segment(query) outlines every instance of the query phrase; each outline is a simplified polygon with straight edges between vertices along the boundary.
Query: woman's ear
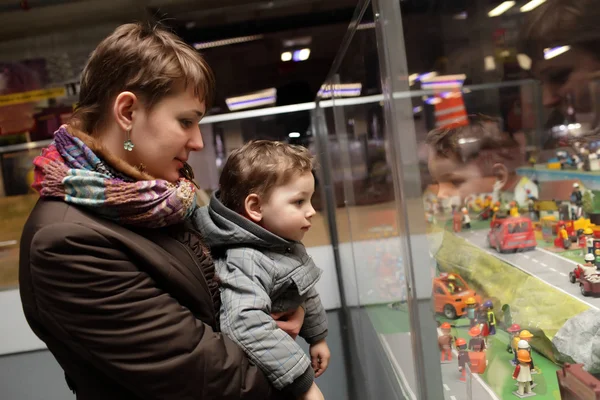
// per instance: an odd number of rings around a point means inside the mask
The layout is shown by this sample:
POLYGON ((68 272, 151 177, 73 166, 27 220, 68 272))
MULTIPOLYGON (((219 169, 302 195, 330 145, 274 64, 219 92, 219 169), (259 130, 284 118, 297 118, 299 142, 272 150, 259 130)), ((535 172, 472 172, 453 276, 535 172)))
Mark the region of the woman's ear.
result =
POLYGON ((120 128, 125 132, 131 130, 133 122, 133 113, 138 106, 139 102, 137 97, 134 93, 127 91, 119 93, 115 99, 113 106, 113 113, 116 121, 120 128))
POLYGON ((246 197, 244 204, 244 209, 246 216, 254 222, 259 223, 262 219, 262 214, 260 197, 256 194, 251 194, 246 197))
POLYGON ((503 188, 506 183, 507 183, 508 177, 508 171, 507 167, 503 164, 501 163, 497 163, 492 167, 492 171, 500 188, 503 188))

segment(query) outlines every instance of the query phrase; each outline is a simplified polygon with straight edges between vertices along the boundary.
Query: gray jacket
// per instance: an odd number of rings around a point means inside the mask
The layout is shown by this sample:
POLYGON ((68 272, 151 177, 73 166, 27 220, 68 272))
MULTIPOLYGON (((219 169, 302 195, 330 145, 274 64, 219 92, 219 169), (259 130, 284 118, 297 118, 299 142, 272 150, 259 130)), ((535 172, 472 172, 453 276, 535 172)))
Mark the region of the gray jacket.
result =
POLYGON ((310 359, 295 341, 277 326, 270 314, 295 309, 303 305, 306 311, 304 323, 300 335, 310 344, 327 337, 327 318, 318 294, 314 287, 322 272, 314 263, 301 243, 286 240, 273 234, 226 207, 218 200, 218 191, 211 199, 209 206, 198 208, 193 219, 215 259, 216 272, 220 283, 222 303, 220 313, 221 330, 241 346, 249 356, 264 372, 276 388, 288 390, 297 396, 307 391, 315 378, 310 359))

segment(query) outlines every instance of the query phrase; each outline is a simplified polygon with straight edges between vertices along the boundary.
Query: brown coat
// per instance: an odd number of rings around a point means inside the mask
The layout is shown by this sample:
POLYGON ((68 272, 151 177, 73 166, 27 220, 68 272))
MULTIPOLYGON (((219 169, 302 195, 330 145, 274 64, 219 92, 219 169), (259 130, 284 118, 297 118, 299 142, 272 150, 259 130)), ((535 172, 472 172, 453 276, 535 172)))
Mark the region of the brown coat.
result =
POLYGON ((218 332, 215 308, 219 293, 209 288, 212 263, 195 233, 181 226, 156 230, 132 230, 92 215, 60 201, 40 200, 25 225, 21 242, 20 277, 20 291, 25 315, 31 328, 46 344, 66 373, 76 390, 77 398, 85 400, 156 399, 267 399, 277 396, 262 373, 247 359, 243 351, 227 338, 218 332))

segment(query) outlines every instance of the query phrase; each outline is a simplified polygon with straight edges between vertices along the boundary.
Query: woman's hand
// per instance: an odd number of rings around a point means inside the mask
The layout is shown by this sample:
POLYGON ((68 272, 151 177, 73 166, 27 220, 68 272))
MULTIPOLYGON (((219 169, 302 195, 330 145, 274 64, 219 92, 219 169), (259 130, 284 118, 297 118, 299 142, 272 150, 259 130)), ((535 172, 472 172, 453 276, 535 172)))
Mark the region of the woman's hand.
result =
POLYGON ((276 313, 272 314, 273 319, 275 320, 279 328, 290 335, 294 340, 297 337, 302 327, 304 320, 305 312, 304 308, 301 306, 295 310, 284 312, 276 313))

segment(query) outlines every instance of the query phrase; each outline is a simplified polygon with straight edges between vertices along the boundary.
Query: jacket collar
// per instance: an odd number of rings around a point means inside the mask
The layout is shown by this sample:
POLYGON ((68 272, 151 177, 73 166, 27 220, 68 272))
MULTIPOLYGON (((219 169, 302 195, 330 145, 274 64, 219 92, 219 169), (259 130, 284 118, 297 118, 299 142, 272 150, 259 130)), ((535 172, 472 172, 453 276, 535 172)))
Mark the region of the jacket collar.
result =
POLYGON ((223 205, 219 198, 220 190, 217 190, 212 194, 209 206, 209 212, 216 214, 240 227, 263 241, 270 247, 287 248, 299 244, 299 242, 287 240, 268 231, 259 225, 253 222, 236 212, 223 205))

